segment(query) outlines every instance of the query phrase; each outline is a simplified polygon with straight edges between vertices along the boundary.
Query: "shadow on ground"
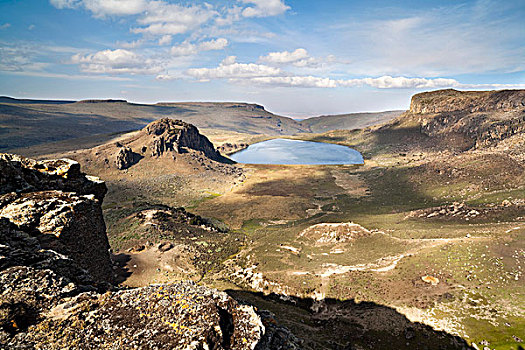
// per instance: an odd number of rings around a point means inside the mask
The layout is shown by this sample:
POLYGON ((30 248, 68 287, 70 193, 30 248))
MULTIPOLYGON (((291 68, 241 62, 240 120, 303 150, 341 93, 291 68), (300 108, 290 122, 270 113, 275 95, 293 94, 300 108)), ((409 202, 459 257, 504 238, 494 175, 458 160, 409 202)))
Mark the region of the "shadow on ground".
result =
POLYGON ((114 271, 117 277, 115 283, 119 284, 127 280, 131 275, 131 271, 126 267, 128 262, 132 259, 131 258, 129 254, 120 253, 118 254, 112 254, 112 257, 111 257, 115 267, 116 267, 115 271, 114 271))
POLYGON ((261 293, 235 290, 228 290, 227 293, 238 301, 251 304, 260 309, 270 310, 275 316, 276 322, 286 327, 293 333, 304 341, 303 349, 423 349, 473 349, 466 341, 461 338, 442 331, 436 331, 432 327, 416 322, 412 322, 405 316, 392 308, 371 302, 363 302, 357 303, 353 300, 347 300, 325 299, 321 301, 317 301, 310 298, 301 298, 272 294, 266 296, 261 293))

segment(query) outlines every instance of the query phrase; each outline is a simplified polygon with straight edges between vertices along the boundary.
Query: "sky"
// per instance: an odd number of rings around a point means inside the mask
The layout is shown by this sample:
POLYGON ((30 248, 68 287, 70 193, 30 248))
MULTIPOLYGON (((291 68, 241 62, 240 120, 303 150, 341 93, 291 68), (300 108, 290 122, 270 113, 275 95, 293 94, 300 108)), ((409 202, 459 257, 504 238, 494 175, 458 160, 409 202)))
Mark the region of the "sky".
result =
POLYGON ((370 0, 210 0, 206 1, 136 0, 0 0, 0 94, 20 98, 73 99, 111 98, 146 103, 165 101, 229 101, 258 103, 275 113, 299 118, 327 114, 406 109, 414 93, 445 88, 464 90, 524 89, 525 82, 525 0, 492 1, 370 0))

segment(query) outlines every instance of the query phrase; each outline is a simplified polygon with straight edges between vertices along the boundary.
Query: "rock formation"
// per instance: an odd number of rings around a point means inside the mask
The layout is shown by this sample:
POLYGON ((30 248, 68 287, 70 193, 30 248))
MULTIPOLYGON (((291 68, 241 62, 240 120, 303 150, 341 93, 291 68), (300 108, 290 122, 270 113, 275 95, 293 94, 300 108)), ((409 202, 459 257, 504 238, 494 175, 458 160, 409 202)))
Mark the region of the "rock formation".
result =
POLYGON ((246 143, 225 143, 220 146, 216 148, 220 153, 229 155, 230 154, 240 151, 247 148, 249 145, 246 143))
POLYGON ((410 109, 391 123, 387 124, 385 128, 394 127, 405 127, 409 128, 418 125, 421 133, 428 136, 446 139, 449 145, 457 143, 464 149, 477 148, 491 146, 503 140, 525 132, 525 90, 475 91, 459 91, 451 89, 416 94, 412 98, 410 109))
POLYGON ((158 157, 162 155, 166 152, 184 153, 185 149, 190 149, 201 152, 207 157, 213 160, 222 161, 223 158, 210 141, 205 136, 201 135, 196 127, 190 124, 177 120, 166 118, 149 123, 143 131, 148 135, 153 136, 153 140, 150 146, 152 156, 158 157))
POLYGON ((33 349, 60 349, 69 348, 158 349, 162 348, 185 349, 298 349, 299 340, 284 329, 273 324, 264 325, 265 314, 260 315, 252 306, 241 304, 225 293, 187 282, 182 282, 170 285, 157 285, 136 289, 118 290, 113 284, 112 266, 101 206, 106 189, 104 183, 81 173, 78 163, 68 160, 38 161, 7 154, 0 154, 0 286, 0 348, 33 349))
POLYGON ((138 161, 139 155, 133 152, 131 148, 129 147, 120 147, 118 152, 116 156, 115 163, 116 167, 120 170, 128 168, 132 165, 138 161))
POLYGON ((99 180, 82 174, 78 163, 70 160, 37 161, 3 153, 0 157, 0 218, 6 218, 20 230, 38 239, 43 248, 52 250, 70 257, 99 281, 112 282, 112 269, 109 252, 109 245, 105 230, 105 225, 102 214, 101 202, 107 190, 105 184, 99 180))

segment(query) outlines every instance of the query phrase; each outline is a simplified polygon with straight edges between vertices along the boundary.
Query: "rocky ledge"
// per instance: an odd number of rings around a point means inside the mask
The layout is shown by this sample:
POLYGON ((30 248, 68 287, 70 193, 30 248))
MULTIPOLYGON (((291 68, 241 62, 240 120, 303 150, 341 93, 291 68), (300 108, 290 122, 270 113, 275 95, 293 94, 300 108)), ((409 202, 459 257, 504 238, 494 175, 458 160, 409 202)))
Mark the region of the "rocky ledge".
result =
POLYGON ((0 282, 2 289, 0 296, 0 349, 58 349, 71 348, 94 349, 158 349, 165 348, 188 349, 298 349, 299 340, 285 329, 265 320, 270 316, 251 307, 240 303, 224 293, 188 281, 169 285, 156 285, 135 289, 119 290, 113 283, 113 270, 101 207, 106 188, 104 183, 81 173, 78 163, 68 160, 38 161, 7 154, 0 154, 0 282))

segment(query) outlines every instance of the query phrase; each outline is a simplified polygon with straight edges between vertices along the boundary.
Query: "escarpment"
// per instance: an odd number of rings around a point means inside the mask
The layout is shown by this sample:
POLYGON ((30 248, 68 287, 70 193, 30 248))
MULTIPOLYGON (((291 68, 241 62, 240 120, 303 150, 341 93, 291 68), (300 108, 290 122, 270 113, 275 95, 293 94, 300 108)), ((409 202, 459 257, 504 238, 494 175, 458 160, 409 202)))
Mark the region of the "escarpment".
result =
POLYGON ((104 182, 81 173, 79 164, 71 160, 37 161, 9 154, 0 154, 0 285, 0 348, 41 349, 85 348, 144 349, 172 348, 177 349, 298 349, 300 341, 285 329, 264 321, 267 314, 257 312, 252 306, 241 304, 225 293, 189 282, 122 290, 114 285, 113 270, 101 207, 106 188, 104 182))
POLYGON ((391 123, 387 124, 385 128, 418 128, 421 134, 448 142, 447 146, 454 146, 458 145, 461 150, 492 146, 501 141, 515 136, 522 137, 525 130, 525 90, 477 91, 459 91, 448 89, 417 94, 412 97, 410 109, 391 123))
POLYGON ((412 98, 409 111, 412 113, 419 113, 423 114, 430 113, 440 113, 460 111, 469 113, 482 112, 505 111, 512 111, 518 109, 525 110, 525 90, 510 90, 488 91, 459 91, 452 89, 446 89, 416 94, 412 98))

